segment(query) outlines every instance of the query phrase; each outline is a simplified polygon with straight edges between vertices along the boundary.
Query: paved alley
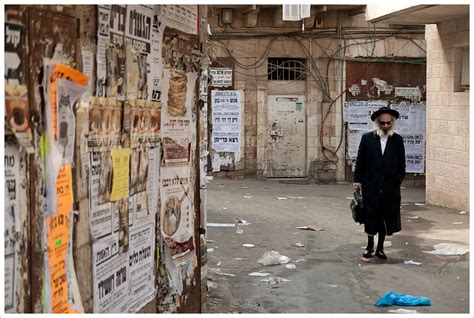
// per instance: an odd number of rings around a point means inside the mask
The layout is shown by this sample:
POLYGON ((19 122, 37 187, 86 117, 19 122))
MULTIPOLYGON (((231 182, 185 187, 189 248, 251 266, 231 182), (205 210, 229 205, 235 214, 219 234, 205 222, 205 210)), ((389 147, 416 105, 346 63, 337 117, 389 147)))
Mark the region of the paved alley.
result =
POLYGON ((448 243, 460 246, 469 245, 469 213, 424 204, 425 197, 423 189, 402 189, 402 231, 386 239, 387 261, 364 262, 360 258, 367 239, 362 227, 353 222, 349 208, 352 189, 350 185, 287 184, 278 181, 234 180, 214 178, 209 184, 208 195, 208 223, 231 224, 237 218, 247 221, 250 225, 242 225, 243 233, 237 234, 234 227, 208 227, 208 297, 202 308, 205 313, 384 313, 401 307, 376 307, 372 305, 384 294, 391 291, 398 293, 429 297, 433 305, 422 307, 403 307, 421 313, 469 313, 469 254, 458 256, 433 255, 423 251, 432 251, 435 244, 448 243), (264 253, 273 250, 292 259, 288 264, 264 266, 256 262, 264 253), (322 231, 313 231, 296 228, 314 224, 322 231), (264 281, 275 277, 288 280, 275 283, 264 281), (256 272, 267 272, 269 276, 248 276, 256 272), (421 263, 417 265, 403 263, 410 260, 421 263), (255 247, 244 247, 243 244, 253 244, 255 247), (305 246, 297 248, 297 242, 305 246))

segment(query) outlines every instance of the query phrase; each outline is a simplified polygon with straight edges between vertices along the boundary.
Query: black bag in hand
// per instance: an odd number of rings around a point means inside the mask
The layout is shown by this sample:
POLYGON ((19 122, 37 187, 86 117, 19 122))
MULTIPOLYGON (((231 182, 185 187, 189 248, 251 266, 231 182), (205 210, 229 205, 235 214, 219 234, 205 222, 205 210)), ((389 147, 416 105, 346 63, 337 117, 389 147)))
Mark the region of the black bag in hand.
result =
POLYGON ((364 224, 365 222, 366 213, 365 212, 363 198, 361 192, 357 191, 355 191, 353 195, 355 197, 351 200, 350 207, 352 212, 352 216, 355 222, 360 224, 364 224))

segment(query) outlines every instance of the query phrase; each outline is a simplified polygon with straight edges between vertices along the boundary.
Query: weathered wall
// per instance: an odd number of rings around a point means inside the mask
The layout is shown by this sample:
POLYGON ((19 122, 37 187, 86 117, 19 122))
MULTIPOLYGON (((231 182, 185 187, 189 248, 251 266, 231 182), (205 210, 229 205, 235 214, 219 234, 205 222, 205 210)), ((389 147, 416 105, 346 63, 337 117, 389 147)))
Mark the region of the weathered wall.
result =
MULTIPOLYGON (((206 172, 201 166, 202 137, 197 132, 202 104, 199 100, 199 73, 208 66, 202 59, 201 43, 207 39, 206 23, 207 6, 187 6, 178 10, 177 14, 186 13, 187 22, 163 19, 174 14, 161 14, 161 10, 174 11, 176 6, 71 6, 22 6, 6 7, 6 21, 22 25, 20 59, 21 70, 4 74, 15 84, 24 85, 26 94, 23 100, 9 87, 9 100, 24 106, 29 112, 25 119, 31 127, 27 134, 20 134, 7 125, 5 142, 20 149, 16 175, 17 192, 9 191, 19 199, 14 208, 15 226, 5 233, 5 238, 13 238, 12 245, 17 251, 15 282, 15 302, 11 312, 66 312, 71 310, 89 313, 96 311, 116 311, 119 306, 125 311, 145 313, 168 312, 199 312, 202 288, 201 271, 201 237, 206 206, 201 204, 200 194, 201 178, 206 172), (112 149, 129 151, 140 148, 140 163, 126 178, 132 180, 134 170, 141 186, 127 185, 129 191, 117 200, 110 197, 114 187, 106 161, 92 168, 91 153, 97 151, 107 159, 112 149), (54 60, 68 76, 67 84, 71 86, 75 76, 85 78, 81 71, 89 73, 91 86, 81 100, 74 104, 66 102, 78 88, 51 88, 56 79, 46 77, 45 64, 52 70, 57 67, 44 58, 54 60), (162 94, 166 96, 186 95, 186 103, 179 104, 179 115, 168 107, 168 100, 164 104, 162 121, 161 104, 155 90, 164 89, 163 67, 169 72, 184 73, 189 80, 169 94, 170 88, 162 94), (52 111, 64 111, 60 102, 69 107, 66 127, 76 126, 67 132, 67 137, 74 131, 74 141, 67 139, 65 145, 74 145, 74 155, 69 157, 66 150, 50 155, 63 136, 51 137, 50 128, 57 122, 49 117, 52 111), (185 192, 180 198, 192 202, 175 212, 179 214, 175 232, 164 235, 162 212, 166 214, 165 202, 178 192, 185 192), (165 135, 174 142, 180 132, 188 150, 184 155, 182 150, 161 142, 160 125, 163 121, 175 129, 165 135), (68 180, 67 185, 53 183, 51 157, 63 166, 71 164, 70 176, 64 173, 61 180, 68 180), (101 119, 98 124, 101 133, 96 134, 90 110, 100 94, 101 119), (120 253, 110 253, 98 261, 98 253, 108 241, 120 246, 120 253), (174 168, 184 171, 173 182, 159 179, 165 168, 169 175, 174 168), (119 96, 119 90, 112 89, 119 75, 127 82, 127 95, 119 96), (124 48, 119 42, 127 37, 134 49, 129 44, 126 59, 116 62, 124 48), (105 218, 97 203, 99 195, 103 205, 112 204, 105 218), (106 117, 119 109, 118 120, 109 125, 106 117), (151 70, 149 77, 142 62, 145 55, 151 70), (121 33, 120 38, 109 36, 109 29, 121 33), (117 306, 110 307, 111 298, 121 300, 117 306), (160 190, 171 184, 175 187, 166 193, 160 190), (177 153, 182 157, 175 161, 168 159, 177 153), (61 89, 59 102, 52 98, 61 89), (92 179, 105 186, 104 193, 92 179), (99 82, 99 67, 105 77, 99 82), (163 151, 163 164, 151 159, 161 159, 163 151), (175 246, 184 244, 185 250, 180 250, 175 246), (97 42, 101 35, 107 42, 97 42), (179 235, 188 237, 184 243, 179 235), (135 203, 128 208, 128 201, 135 203)), ((59 126, 66 121, 58 114, 59 126)))
POLYGON ((469 47, 469 16, 464 18, 426 26, 427 56, 427 127, 426 198, 428 203, 466 210, 469 208, 469 90, 465 91, 460 87, 462 48, 469 47))
POLYGON ((301 32, 301 22, 282 22, 281 17, 281 8, 260 8, 255 27, 246 27, 247 15, 238 9, 233 9, 233 21, 231 25, 223 25, 220 19, 220 8, 211 8, 209 12, 209 21, 213 35, 211 45, 211 57, 226 58, 230 55, 242 65, 236 64, 234 81, 236 89, 243 89, 246 97, 244 106, 245 150, 242 154, 242 163, 235 167, 236 173, 242 175, 264 177, 268 175, 268 165, 267 150, 269 131, 268 127, 267 96, 277 93, 295 95, 301 93, 306 94, 306 119, 307 127, 306 156, 306 177, 312 177, 317 181, 345 181, 345 133, 342 118, 342 107, 346 94, 339 95, 345 90, 345 59, 357 58, 392 57, 424 58, 426 54, 422 30, 403 31, 398 29, 391 29, 388 25, 377 24, 375 28, 365 21, 365 14, 350 15, 347 10, 318 13, 316 28, 312 30, 315 13, 305 21, 305 31, 301 32), (288 82, 267 80, 267 57, 291 57, 308 59, 308 69, 311 74, 306 81, 298 81, 288 82), (330 151, 336 151, 338 161, 328 151, 322 152, 322 144, 330 151), (345 39, 337 40, 338 31, 345 39), (323 117, 327 119, 322 126, 323 117), (312 57, 313 63, 309 62, 312 57))

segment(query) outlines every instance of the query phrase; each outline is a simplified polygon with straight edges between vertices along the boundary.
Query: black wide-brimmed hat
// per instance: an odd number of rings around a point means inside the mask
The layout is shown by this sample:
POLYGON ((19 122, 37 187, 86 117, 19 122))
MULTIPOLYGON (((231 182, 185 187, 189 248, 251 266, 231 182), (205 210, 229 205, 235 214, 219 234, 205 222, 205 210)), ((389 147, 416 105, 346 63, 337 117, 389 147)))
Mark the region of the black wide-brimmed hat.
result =
POLYGON ((399 112, 388 107, 381 107, 371 115, 371 120, 374 121, 382 114, 385 113, 391 114, 393 116, 397 119, 399 118, 399 112))

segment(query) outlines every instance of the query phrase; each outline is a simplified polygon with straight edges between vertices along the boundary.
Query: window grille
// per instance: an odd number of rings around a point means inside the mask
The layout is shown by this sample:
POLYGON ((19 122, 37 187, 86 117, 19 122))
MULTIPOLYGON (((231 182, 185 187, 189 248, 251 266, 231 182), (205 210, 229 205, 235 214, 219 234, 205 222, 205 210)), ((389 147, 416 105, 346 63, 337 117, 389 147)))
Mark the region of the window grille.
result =
POLYGON ((268 58, 268 80, 288 81, 297 80, 306 80, 306 59, 302 58, 268 58))

